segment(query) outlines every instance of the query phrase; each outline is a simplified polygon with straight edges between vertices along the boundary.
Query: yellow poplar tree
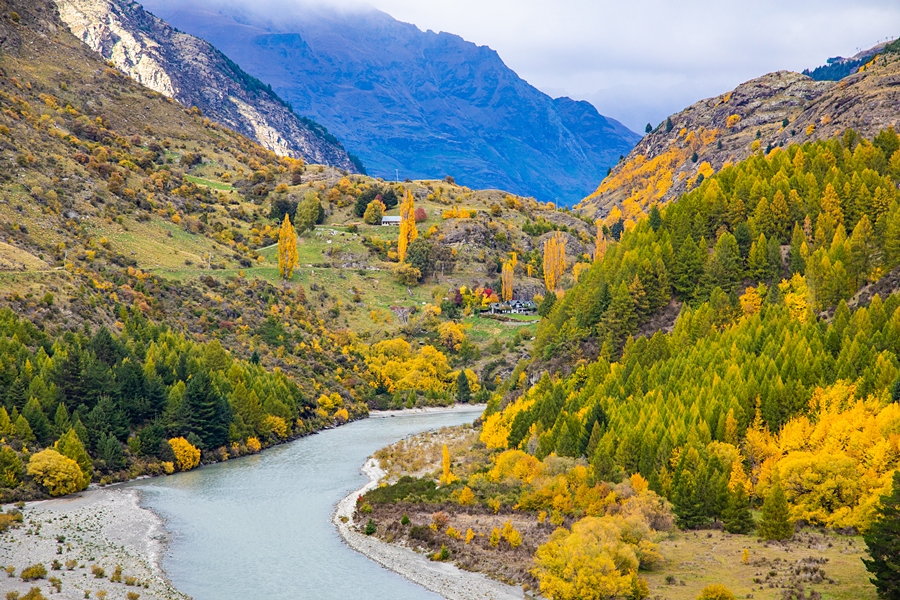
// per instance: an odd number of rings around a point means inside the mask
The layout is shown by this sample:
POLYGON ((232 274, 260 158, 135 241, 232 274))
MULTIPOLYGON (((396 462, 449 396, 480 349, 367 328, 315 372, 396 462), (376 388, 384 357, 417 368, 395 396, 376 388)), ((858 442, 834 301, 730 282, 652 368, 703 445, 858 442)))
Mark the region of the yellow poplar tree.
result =
POLYGON ((280 273, 283 279, 287 280, 291 278, 295 267, 298 261, 298 257, 296 241, 296 234, 289 217, 286 213, 279 232, 278 245, 278 265, 280 273))
POLYGON ((543 264, 545 284, 548 291, 555 291, 559 289, 560 281, 566 267, 566 237, 560 232, 555 232, 546 242, 544 248, 543 264))
POLYGON ((405 262, 406 255, 409 244, 418 237, 418 234, 415 222, 415 209, 413 195, 408 189, 400 208, 400 215, 401 219, 398 243, 398 258, 401 263, 405 262))
POLYGON ((439 482, 443 485, 449 485, 458 479, 451 471, 450 456, 449 449, 445 443, 442 448, 442 476, 439 482))
POLYGON ((596 221, 597 231, 595 241, 594 261, 598 261, 602 259, 606 252, 608 247, 608 242, 606 236, 603 231, 603 225, 601 220, 596 221))
POLYGON ((502 299, 505 301, 510 301, 513 297, 513 289, 514 265, 511 261, 503 262, 501 275, 502 289, 502 299))

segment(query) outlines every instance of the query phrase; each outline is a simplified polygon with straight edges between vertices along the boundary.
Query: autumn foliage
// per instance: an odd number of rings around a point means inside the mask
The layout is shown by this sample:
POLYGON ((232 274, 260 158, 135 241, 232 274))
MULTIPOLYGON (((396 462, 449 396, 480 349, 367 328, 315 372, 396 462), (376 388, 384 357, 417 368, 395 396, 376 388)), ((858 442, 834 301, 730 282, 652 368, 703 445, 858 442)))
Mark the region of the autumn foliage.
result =
POLYGON ((559 290, 562 276, 565 272, 566 268, 566 237, 560 232, 555 232, 546 241, 544 246, 543 263, 544 277, 546 289, 554 292, 559 290))

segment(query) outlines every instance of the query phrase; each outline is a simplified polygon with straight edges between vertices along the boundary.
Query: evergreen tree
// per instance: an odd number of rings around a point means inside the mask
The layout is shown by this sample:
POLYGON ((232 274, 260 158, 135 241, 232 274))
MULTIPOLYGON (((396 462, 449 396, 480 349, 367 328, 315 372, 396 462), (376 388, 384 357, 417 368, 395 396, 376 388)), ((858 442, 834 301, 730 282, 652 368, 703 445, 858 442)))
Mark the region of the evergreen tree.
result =
POLYGON ((471 391, 468 379, 464 370, 461 369, 457 379, 456 399, 458 403, 468 403, 471 399, 471 391))
POLYGON ((87 486, 91 479, 93 471, 92 462, 83 444, 74 428, 71 428, 60 437, 55 446, 56 450, 61 454, 75 461, 82 471, 84 478, 82 489, 87 486))
POLYGON ((6 398, 5 405, 11 410, 14 408, 21 411, 25 405, 27 399, 27 387, 23 378, 18 376, 13 382, 6 394, 6 398))
POLYGON ((39 403, 36 398, 31 398, 25 405, 22 411, 22 415, 28 422, 37 441, 43 446, 49 445, 53 434, 49 421, 41 408, 39 403))
POLYGON ((98 446, 98 455, 104 460, 108 471, 117 471, 121 469, 125 466, 125 459, 120 442, 112 435, 102 434, 98 446))
POLYGON ((650 210, 648 217, 650 225, 654 232, 658 231, 662 224, 662 219, 661 214, 657 205, 653 205, 650 210))
POLYGON ((870 580, 876 587, 879 597, 892 600, 900 597, 900 470, 894 472, 892 492, 882 498, 876 513, 876 520, 864 537, 871 559, 862 561, 872 576, 870 580))
POLYGON ((676 515, 676 524, 683 529, 696 529, 706 524, 707 520, 702 499, 698 498, 697 487, 694 475, 685 468, 679 475, 674 485, 673 496, 673 508, 676 515))
POLYGON ((214 387, 208 375, 204 372, 199 372, 194 375, 187 384, 179 411, 176 420, 178 433, 186 436, 192 433, 196 435, 202 443, 201 448, 216 448, 227 443, 228 427, 230 420, 230 408, 226 400, 220 396, 214 387))
POLYGON ((780 541, 790 539, 793 535, 795 526, 789 517, 789 509, 783 488, 779 481, 774 481, 764 501, 762 509, 762 517, 758 524, 757 533, 766 541, 776 540, 780 541))
POLYGON ((557 297, 554 291, 547 291, 546 295, 538 308, 538 312, 539 316, 544 317, 548 316, 550 313, 557 300, 557 297))
POLYGON ((728 533, 743 534, 749 533, 755 528, 755 523, 750 511, 750 503, 743 483, 739 483, 735 486, 735 490, 729 494, 727 507, 724 512, 723 517, 724 528, 728 533))

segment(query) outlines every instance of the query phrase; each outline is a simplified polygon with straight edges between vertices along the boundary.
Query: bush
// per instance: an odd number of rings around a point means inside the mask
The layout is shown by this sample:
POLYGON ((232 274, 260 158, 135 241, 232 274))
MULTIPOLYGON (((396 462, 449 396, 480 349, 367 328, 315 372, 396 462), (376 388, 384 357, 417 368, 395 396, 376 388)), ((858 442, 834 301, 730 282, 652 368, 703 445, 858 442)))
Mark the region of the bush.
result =
POLYGON ((721 584, 712 584, 705 587, 696 600, 735 600, 735 597, 728 588, 721 584))
POLYGON ((79 466, 74 460, 64 456, 55 450, 47 449, 33 455, 30 460, 26 472, 31 476, 53 496, 60 496, 78 491, 83 480, 83 474, 79 466))
POLYGON ((401 518, 401 524, 405 526, 410 524, 410 520, 407 514, 403 514, 401 518))
POLYGON ((38 563, 22 570, 20 577, 23 581, 31 581, 45 578, 47 574, 47 569, 42 563, 38 563))
POLYGON ((175 462, 179 471, 186 471, 194 468, 199 464, 201 451, 183 437, 169 439, 169 443, 175 455, 175 462))
POLYGON ((377 528, 375 523, 372 519, 368 519, 364 532, 367 535, 373 535, 376 531, 377 528))
POLYGON ((91 568, 91 572, 94 576, 96 578, 104 578, 105 576, 105 570, 97 565, 93 565, 91 568))

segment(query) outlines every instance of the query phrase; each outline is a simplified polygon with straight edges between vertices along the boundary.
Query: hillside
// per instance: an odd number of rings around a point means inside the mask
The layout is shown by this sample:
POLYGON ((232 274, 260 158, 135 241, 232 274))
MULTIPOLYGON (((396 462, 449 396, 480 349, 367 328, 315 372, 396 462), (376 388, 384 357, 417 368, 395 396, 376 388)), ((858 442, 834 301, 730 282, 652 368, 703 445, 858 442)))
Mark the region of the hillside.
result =
POLYGON ((654 203, 665 203, 696 186, 702 179, 759 151, 765 152, 794 143, 827 139, 847 128, 855 129, 864 137, 872 137, 884 128, 897 124, 898 92, 894 83, 900 75, 900 54, 890 52, 872 60, 859 71, 838 81, 816 81, 807 76, 785 71, 772 73, 745 83, 725 94, 701 101, 668 118, 643 139, 621 163, 617 165, 594 192, 576 206, 582 213, 592 218, 602 218, 610 225, 620 219, 633 222, 636 216, 646 213, 654 203))
POLYGON ((592 265, 568 286, 537 327, 532 356, 523 358, 492 394, 479 431, 454 430, 403 441, 376 454, 389 476, 358 502, 356 520, 385 541, 401 541, 432 556, 559 599, 586 597, 601 586, 609 598, 659 597, 698 598, 707 585, 722 584, 735 593, 774 600, 788 597, 875 598, 858 535, 876 526, 881 499, 898 485, 900 422, 900 195, 900 138, 891 127, 868 139, 849 129, 830 139, 783 146, 725 167, 614 238, 599 238, 592 265), (674 306, 680 314, 671 328, 660 328, 654 319, 674 306))
POLYGON ((0 482, 1 501, 65 494, 90 482, 111 482, 237 456, 367 414, 368 410, 482 401, 528 352, 537 316, 480 317, 478 313, 498 298, 501 265, 516 256, 512 285, 516 297, 541 299, 544 242, 556 232, 568 239, 568 262, 584 261, 594 237, 594 226, 564 211, 497 190, 475 191, 444 179, 395 184, 279 155, 111 69, 58 20, 49 0, 30 5, 1 3, 0 117, 0 384, 0 457, 14 474, 0 482), (408 269, 398 265, 398 230, 358 216, 380 195, 397 215, 396 200, 409 194, 416 204, 420 237, 409 246, 408 269), (57 446, 79 463, 80 475, 59 488, 26 471, 30 458, 57 446), (279 273, 278 240, 285 212, 296 222, 298 264, 290 277, 279 273))
POLYGON ((494 50, 474 45, 448 33, 424 32, 378 11, 329 12, 321 8, 275 16, 245 11, 227 3, 191 5, 163 0, 152 0, 144 6, 173 25, 215 44, 251 74, 268 84, 298 110, 325 125, 361 158, 371 174, 393 180, 398 169, 401 179, 436 179, 449 175, 468 187, 503 189, 521 195, 568 205, 584 197, 620 157, 641 138, 618 123, 597 113, 591 105, 562 99, 555 101, 527 83, 506 66, 494 50))
POLYGON ((62 19, 74 35, 139 83, 176 100, 188 108, 196 106, 210 119, 256 140, 263 146, 280 155, 301 158, 308 162, 327 164, 353 172, 358 170, 338 140, 315 122, 300 117, 268 87, 246 73, 209 43, 176 30, 147 12, 139 4, 115 0, 60 0, 56 3, 62 19))

